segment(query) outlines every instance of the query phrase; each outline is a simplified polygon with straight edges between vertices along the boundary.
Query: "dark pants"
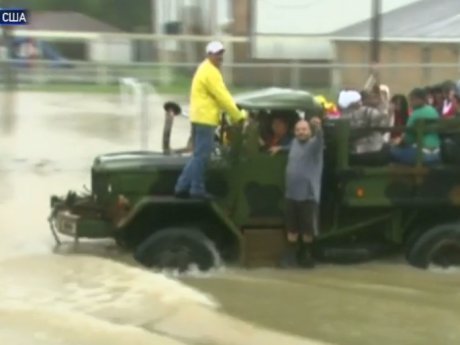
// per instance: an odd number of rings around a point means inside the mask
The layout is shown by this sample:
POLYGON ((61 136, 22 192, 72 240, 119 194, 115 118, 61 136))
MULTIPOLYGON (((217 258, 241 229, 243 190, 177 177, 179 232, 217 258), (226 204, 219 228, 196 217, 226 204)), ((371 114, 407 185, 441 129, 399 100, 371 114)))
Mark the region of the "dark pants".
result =
POLYGON ((290 233, 295 233, 303 235, 315 236, 318 231, 318 215, 319 211, 318 204, 314 201, 307 200, 305 201, 298 201, 287 199, 286 202, 286 230, 290 233))
POLYGON ((390 145, 384 145, 381 150, 372 152, 368 152, 357 154, 351 154, 349 157, 349 163, 352 165, 376 166, 383 166, 387 165, 390 161, 390 145))
POLYGON ((201 195, 206 193, 205 182, 205 174, 206 166, 213 151, 215 143, 214 140, 214 135, 216 127, 207 125, 196 124, 192 124, 193 138, 193 155, 192 157, 185 166, 176 184, 175 189, 175 193, 186 192, 190 192, 191 195, 201 195))
MULTIPOLYGON (((399 163, 410 165, 416 164, 417 154, 417 148, 413 146, 406 146, 404 147, 395 147, 391 149, 391 156, 393 160, 399 163)), ((429 152, 423 153, 423 159, 422 161, 424 165, 431 165, 436 164, 440 162, 441 158, 439 150, 433 152, 429 152)))

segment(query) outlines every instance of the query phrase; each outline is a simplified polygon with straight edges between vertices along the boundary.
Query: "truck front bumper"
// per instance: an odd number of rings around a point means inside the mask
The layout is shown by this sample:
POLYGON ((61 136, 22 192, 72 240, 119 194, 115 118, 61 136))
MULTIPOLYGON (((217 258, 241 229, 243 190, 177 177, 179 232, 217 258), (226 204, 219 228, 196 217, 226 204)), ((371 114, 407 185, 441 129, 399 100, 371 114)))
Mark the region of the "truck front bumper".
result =
POLYGON ((53 210, 51 214, 48 219, 50 229, 57 244, 62 244, 58 234, 60 234, 72 237, 77 241, 78 239, 78 222, 80 218, 78 215, 73 214, 67 210, 53 210))

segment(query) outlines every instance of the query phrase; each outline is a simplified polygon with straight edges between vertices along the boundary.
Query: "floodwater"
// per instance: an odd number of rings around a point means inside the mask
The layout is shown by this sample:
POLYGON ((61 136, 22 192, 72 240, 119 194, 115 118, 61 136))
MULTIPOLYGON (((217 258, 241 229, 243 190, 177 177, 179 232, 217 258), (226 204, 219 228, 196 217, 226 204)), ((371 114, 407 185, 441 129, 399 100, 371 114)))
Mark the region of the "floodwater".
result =
MULTIPOLYGON (((50 194, 64 194, 70 189, 78 191, 89 185, 89 168, 95 155, 99 153, 138 149, 140 141, 138 117, 122 108, 117 95, 49 94, 20 92, 15 99, 16 116, 8 131, 0 134, 0 179, 0 216, 2 220, 0 247, 0 342, 7 344, 42 345, 129 344, 232 344, 294 345, 299 344, 388 345, 460 344, 460 271, 433 269, 426 271, 413 269, 400 260, 384 261, 352 266, 321 265, 313 271, 262 269, 250 270, 227 268, 208 274, 175 278, 143 270, 110 242, 83 242, 76 246, 70 243, 56 250, 46 222, 50 194)), ((162 120, 161 98, 152 95, 150 102, 152 108, 150 148, 159 150, 162 120)), ((189 131, 188 123, 182 119, 177 121, 172 137, 175 148, 185 145, 189 131)))

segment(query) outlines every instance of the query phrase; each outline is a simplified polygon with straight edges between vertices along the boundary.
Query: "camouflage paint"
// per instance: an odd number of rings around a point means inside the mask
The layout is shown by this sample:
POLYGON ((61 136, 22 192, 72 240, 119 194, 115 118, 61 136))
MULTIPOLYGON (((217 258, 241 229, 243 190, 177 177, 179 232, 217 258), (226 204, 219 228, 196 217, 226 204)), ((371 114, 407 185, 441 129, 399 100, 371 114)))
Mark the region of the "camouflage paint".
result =
MULTIPOLYGON (((225 232, 243 248, 243 238, 237 231, 246 227, 283 228, 283 205, 284 177, 287 155, 282 153, 273 156, 260 151, 258 140, 259 133, 257 121, 251 121, 246 128, 234 128, 229 132, 230 144, 222 148, 221 154, 213 159, 209 167, 207 181, 209 191, 217 196, 217 201, 210 207, 194 207, 192 212, 187 211, 191 205, 171 198, 167 201, 157 202, 151 196, 164 197, 172 195, 175 182, 188 158, 145 152, 116 153, 97 157, 92 170, 92 189, 100 208, 113 209, 119 195, 126 197, 133 206, 131 213, 117 232, 129 235, 133 228, 141 226, 147 227, 146 233, 151 233, 159 226, 172 225, 179 219, 185 223, 190 216, 195 222, 202 211, 202 218, 214 219, 219 222, 218 226, 211 227, 210 237, 219 237, 220 232, 225 232), (154 213, 162 219, 161 223, 155 223, 154 213), (138 220, 140 216, 150 219, 147 223, 138 220), (167 211, 159 212, 156 208, 167 211)), ((458 207, 460 203, 460 166, 444 165, 430 168, 419 165, 412 167, 391 165, 380 167, 349 167, 348 162, 348 140, 351 131, 345 120, 333 120, 325 123, 326 145, 323 185, 323 199, 321 207, 321 233, 317 240, 343 239, 362 234, 369 236, 380 234, 400 245, 410 231, 458 219, 458 207)), ((292 111, 292 116, 298 117, 297 112, 301 112, 308 118, 320 113, 321 109, 310 95, 302 91, 279 89, 270 89, 271 93, 254 93, 240 99, 239 105, 259 117, 269 116, 271 111, 278 109, 292 111)), ((460 121, 423 124, 417 127, 419 141, 423 130, 435 130, 443 133, 460 129, 460 121)), ((88 227, 87 233, 93 231, 88 227)))

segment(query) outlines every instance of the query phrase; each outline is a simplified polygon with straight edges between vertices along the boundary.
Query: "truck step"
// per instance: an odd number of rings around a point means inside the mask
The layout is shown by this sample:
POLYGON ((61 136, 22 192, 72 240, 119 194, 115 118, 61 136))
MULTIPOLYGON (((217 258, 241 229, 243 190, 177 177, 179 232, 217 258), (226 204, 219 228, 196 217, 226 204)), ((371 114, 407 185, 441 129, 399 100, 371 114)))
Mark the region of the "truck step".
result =
POLYGON ((269 228, 263 229, 257 228, 259 229, 244 229, 243 233, 245 241, 245 266, 253 268, 256 267, 271 267, 278 266, 279 259, 285 247, 284 230, 279 228, 269 228))

